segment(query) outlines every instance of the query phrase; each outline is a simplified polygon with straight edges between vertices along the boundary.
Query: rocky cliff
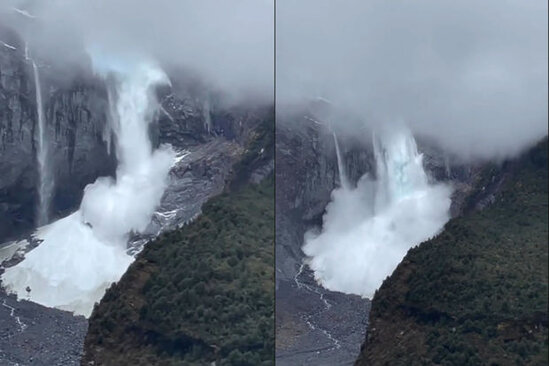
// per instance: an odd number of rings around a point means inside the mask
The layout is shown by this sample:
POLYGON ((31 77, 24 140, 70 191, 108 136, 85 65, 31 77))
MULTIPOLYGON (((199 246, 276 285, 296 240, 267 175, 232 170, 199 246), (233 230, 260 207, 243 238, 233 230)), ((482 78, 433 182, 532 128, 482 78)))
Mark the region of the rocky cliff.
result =
MULTIPOLYGON (((92 182, 99 176, 113 174, 115 165, 114 155, 109 155, 107 146, 102 136, 107 123, 107 97, 105 88, 100 81, 92 77, 82 77, 69 83, 57 83, 49 68, 36 60, 41 78, 46 130, 45 135, 50 147, 49 161, 55 181, 55 188, 52 199, 52 212, 54 216, 64 213, 78 205, 85 185, 92 182)), ((15 35, 4 29, 0 33, 0 39, 12 47, 0 46, 0 218, 0 242, 16 237, 33 228, 38 198, 37 192, 38 172, 36 156, 37 144, 37 118, 36 93, 31 60, 26 58, 23 44, 15 35)))

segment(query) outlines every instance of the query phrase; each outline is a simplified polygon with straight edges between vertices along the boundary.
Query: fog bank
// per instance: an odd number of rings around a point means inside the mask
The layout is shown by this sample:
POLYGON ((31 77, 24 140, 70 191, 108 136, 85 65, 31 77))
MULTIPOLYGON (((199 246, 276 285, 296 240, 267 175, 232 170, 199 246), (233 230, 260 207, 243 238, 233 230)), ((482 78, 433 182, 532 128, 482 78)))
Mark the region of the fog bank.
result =
POLYGON ((240 0, 236 1, 208 0, 195 1, 191 0, 119 0, 115 1, 63 0, 39 1, 6 0, 0 7, 0 23, 9 25, 17 30, 28 43, 35 55, 54 63, 77 64, 90 47, 94 48, 101 47, 107 53, 123 55, 129 58, 150 59, 158 63, 165 69, 172 67, 184 68, 190 73, 195 74, 214 87, 242 98, 252 97, 271 101, 273 90, 274 47, 273 0, 240 0))
MULTIPOLYGON (((323 97, 331 101, 334 107, 361 120, 369 126, 374 128, 396 122, 408 125, 414 133, 431 137, 444 147, 465 157, 494 157, 511 155, 547 134, 547 1, 491 0, 480 2, 468 0, 458 2, 434 0, 406 1, 380 1, 278 0, 277 5, 277 103, 279 112, 307 98, 323 97)), ((332 122, 346 128, 347 118, 336 118, 332 122)), ((350 124, 349 129, 356 130, 356 124, 350 124)))

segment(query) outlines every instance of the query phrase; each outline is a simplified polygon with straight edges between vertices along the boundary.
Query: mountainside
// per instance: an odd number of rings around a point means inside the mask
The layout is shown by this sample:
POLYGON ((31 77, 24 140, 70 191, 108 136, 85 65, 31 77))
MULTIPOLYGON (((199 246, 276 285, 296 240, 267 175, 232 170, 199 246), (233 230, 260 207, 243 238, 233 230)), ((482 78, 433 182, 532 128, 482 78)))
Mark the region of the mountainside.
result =
POLYGON ((100 304, 96 306, 89 322, 89 330, 85 342, 82 365, 201 365, 216 361, 218 365, 273 365, 274 333, 274 271, 273 267, 274 217, 274 176, 265 167, 272 159, 273 145, 272 124, 270 120, 260 126, 242 158, 236 165, 226 192, 209 200, 202 208, 202 213, 191 223, 173 231, 165 233, 146 245, 120 281, 109 289, 100 304), (267 177, 258 177, 266 172, 267 177), (259 184, 252 183, 261 180, 259 184))
MULTIPOLYGON (((109 155, 107 144, 102 138, 108 118, 107 92, 102 82, 88 72, 69 82, 62 82, 52 69, 36 59, 37 71, 40 76, 45 120, 45 135, 49 143, 50 154, 49 161, 54 177, 55 185, 52 200, 52 213, 56 215, 74 208, 80 201, 84 187, 100 176, 111 175, 116 167, 114 154, 109 155)), ((38 135, 36 85, 33 76, 33 60, 26 58, 23 41, 11 31, 0 26, 0 39, 11 44, 14 48, 0 47, 0 218, 0 242, 17 237, 33 228, 38 198, 37 186, 38 178, 38 165, 36 156, 38 135)))
POLYGON ((469 195, 465 214, 448 222, 443 232, 436 237, 410 250, 402 262, 376 293, 373 299, 367 336, 356 365, 546 365, 548 360, 548 243, 547 138, 518 159, 507 162, 499 167, 485 168, 482 178, 469 195), (494 185, 499 186, 495 194, 489 194, 489 204, 486 208, 486 194, 494 185))
MULTIPOLYGON (((78 208, 85 186, 102 176, 113 176, 116 165, 116 139, 113 134, 109 109, 109 83, 94 75, 90 65, 83 63, 78 70, 66 74, 45 60, 33 59, 32 49, 26 54, 24 41, 14 32, 0 24, 0 40, 10 46, 0 45, 0 273, 21 261, 26 253, 41 243, 31 236, 36 226, 39 177, 37 155, 38 130, 35 81, 32 62, 36 62, 41 84, 44 112, 45 134, 50 150, 49 164, 55 183, 51 207, 52 220, 65 216, 78 208)), ((169 174, 166 190, 146 230, 131 236, 127 252, 134 254, 161 232, 173 230, 195 218, 201 211, 202 206, 209 198, 222 192, 234 174, 233 164, 246 165, 245 181, 259 181, 273 170, 273 155, 262 139, 265 153, 260 154, 260 149, 245 148, 249 143, 264 135, 264 124, 268 123, 272 136, 272 107, 244 104, 226 104, 224 94, 206 86, 198 80, 190 80, 184 70, 169 69, 171 85, 157 88, 156 95, 161 106, 148 127, 153 146, 170 143, 176 154, 176 160, 169 174)), ((72 365, 79 362, 88 321, 72 314, 25 301, 15 301, 15 297, 0 290, 0 324, 12 329, 0 334, 0 364, 72 365)))

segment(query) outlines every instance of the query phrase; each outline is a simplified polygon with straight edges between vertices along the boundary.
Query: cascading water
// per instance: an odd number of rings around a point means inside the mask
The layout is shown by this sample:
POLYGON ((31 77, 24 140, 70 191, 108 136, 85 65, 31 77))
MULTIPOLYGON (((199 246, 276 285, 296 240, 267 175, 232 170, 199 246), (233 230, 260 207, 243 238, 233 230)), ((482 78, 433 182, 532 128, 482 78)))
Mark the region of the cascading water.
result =
POLYGON ((43 105, 40 78, 39 71, 36 62, 32 60, 33 71, 35 84, 36 104, 38 124, 37 132, 38 134, 37 158, 39 169, 39 185, 38 189, 39 197, 39 202, 37 220, 37 225, 40 226, 47 224, 49 220, 50 204, 54 185, 53 178, 50 167, 48 165, 48 152, 49 148, 47 138, 47 134, 43 109, 43 105))
POLYGON ((322 230, 319 234, 307 233, 303 250, 307 257, 307 262, 321 285, 331 290, 371 297, 382 282, 396 267, 410 248, 426 240, 439 232, 449 218, 451 188, 443 184, 429 184, 422 162, 422 155, 418 153, 414 138, 409 131, 401 130, 375 137, 373 142, 376 162, 377 177, 374 181, 367 174, 359 180, 356 188, 342 186, 332 192, 332 199, 327 207, 322 230))
POLYGON ((203 110, 205 127, 208 133, 211 133, 211 127, 212 129, 211 122, 211 111, 209 97, 206 97, 203 104, 203 110))
POLYGON ((103 132, 103 140, 107 147, 107 152, 110 156, 111 150, 112 137, 116 130, 118 121, 117 114, 116 114, 114 98, 113 96, 114 92, 111 88, 107 88, 107 94, 109 110, 108 111, 108 123, 106 123, 103 132))
POLYGON ((341 187, 348 189, 349 185, 347 180, 347 176, 345 172, 345 169, 337 137, 335 132, 333 132, 333 135, 336 152, 338 167, 339 179, 341 187))
POLYGON ((100 59, 99 68, 116 80, 116 126, 113 130, 116 140, 116 153, 118 161, 116 178, 102 177, 86 187, 80 208, 77 212, 39 229, 34 236, 43 241, 38 247, 27 254, 24 260, 14 267, 8 268, 2 276, 2 282, 8 291, 46 306, 64 309, 86 316, 90 315, 95 302, 100 300, 108 286, 119 279, 134 259, 125 252, 130 232, 141 232, 146 228, 166 186, 166 178, 175 157, 170 146, 162 146, 154 151, 148 136, 148 124, 157 105, 151 89, 157 84, 167 82, 167 78, 162 71, 146 63, 113 66, 100 59))

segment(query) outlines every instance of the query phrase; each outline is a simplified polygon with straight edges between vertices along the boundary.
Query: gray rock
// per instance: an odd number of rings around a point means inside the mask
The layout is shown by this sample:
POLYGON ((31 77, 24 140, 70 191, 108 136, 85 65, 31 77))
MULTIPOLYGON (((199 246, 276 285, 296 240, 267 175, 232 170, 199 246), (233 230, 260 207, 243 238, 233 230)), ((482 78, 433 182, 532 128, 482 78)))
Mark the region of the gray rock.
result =
MULTIPOLYGON (((109 156, 106 145, 102 137, 107 122, 106 109, 107 100, 105 88, 99 81, 92 78, 75 80, 69 84, 57 85, 51 71, 45 64, 39 67, 42 84, 43 101, 46 123, 46 138, 50 144, 49 164, 52 168, 55 181, 55 188, 52 199, 52 216, 58 216, 72 210, 79 204, 84 187, 95 180, 97 176, 113 174, 115 165, 114 156, 109 156)), ((0 227, 0 242, 33 229, 37 200, 38 171, 36 158, 37 140, 37 116, 35 91, 31 62, 25 58, 18 39, 12 35, 18 46, 16 50, 0 46, 0 227)), ((4 30, 0 36, 11 33, 4 30)))

